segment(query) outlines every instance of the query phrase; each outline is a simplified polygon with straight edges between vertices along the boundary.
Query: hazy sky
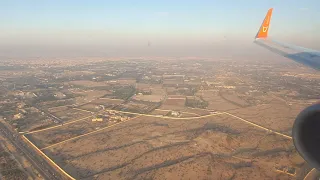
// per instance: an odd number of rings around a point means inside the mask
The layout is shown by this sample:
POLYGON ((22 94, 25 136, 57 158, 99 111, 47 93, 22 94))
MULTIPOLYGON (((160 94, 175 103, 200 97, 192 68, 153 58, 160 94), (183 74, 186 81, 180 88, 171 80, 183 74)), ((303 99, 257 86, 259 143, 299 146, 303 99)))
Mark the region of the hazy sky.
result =
POLYGON ((206 1, 202 0, 193 1, 183 0, 167 0, 155 1, 145 0, 141 1, 89 0, 0 0, 0 53, 5 54, 24 53, 29 52, 33 55, 49 53, 67 53, 79 54, 116 55, 160 55, 173 54, 180 55, 207 54, 230 47, 236 49, 250 45, 269 7, 274 8, 269 35, 274 38, 287 41, 312 48, 319 48, 320 36, 320 0, 314 0, 210 0, 206 1), (151 46, 147 47, 150 40, 151 46))

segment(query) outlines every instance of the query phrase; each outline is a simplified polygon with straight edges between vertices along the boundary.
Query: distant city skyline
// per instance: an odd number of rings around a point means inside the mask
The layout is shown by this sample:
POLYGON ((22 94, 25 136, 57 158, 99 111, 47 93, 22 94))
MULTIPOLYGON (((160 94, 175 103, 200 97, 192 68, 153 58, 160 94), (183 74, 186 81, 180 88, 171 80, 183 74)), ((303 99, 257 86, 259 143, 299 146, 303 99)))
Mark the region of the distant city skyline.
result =
POLYGON ((244 1, 199 1, 195 2, 187 1, 176 1, 172 2, 167 0, 158 2, 140 1, 136 2, 132 1, 119 2, 98 0, 94 1, 39 1, 13 1, 0 2, 0 55, 13 54, 17 53, 28 52, 28 49, 36 55, 40 48, 47 49, 55 53, 70 51, 75 54, 79 49, 83 55, 86 51, 99 54, 116 55, 123 51, 123 55, 143 55, 149 43, 153 45, 148 50, 147 55, 159 55, 174 54, 179 56, 190 55, 194 49, 195 54, 207 54, 232 46, 233 48, 250 46, 268 8, 273 7, 274 11, 269 34, 272 37, 292 43, 311 48, 319 49, 320 33, 320 13, 316 7, 320 7, 320 2, 316 0, 298 1, 280 1, 272 0, 263 2, 250 0, 244 1))

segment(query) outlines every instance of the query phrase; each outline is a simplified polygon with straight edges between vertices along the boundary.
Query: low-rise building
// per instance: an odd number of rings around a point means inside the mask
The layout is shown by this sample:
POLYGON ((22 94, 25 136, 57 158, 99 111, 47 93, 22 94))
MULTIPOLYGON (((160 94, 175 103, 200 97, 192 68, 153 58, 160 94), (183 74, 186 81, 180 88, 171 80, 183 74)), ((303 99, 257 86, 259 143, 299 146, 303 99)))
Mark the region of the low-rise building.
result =
POLYGON ((103 120, 103 118, 94 118, 93 117, 92 122, 102 122, 103 120))
POLYGON ((171 111, 171 115, 176 117, 180 116, 181 113, 177 111, 171 111))
POLYGON ((14 120, 21 119, 23 116, 23 114, 19 113, 17 114, 15 114, 13 118, 14 120))

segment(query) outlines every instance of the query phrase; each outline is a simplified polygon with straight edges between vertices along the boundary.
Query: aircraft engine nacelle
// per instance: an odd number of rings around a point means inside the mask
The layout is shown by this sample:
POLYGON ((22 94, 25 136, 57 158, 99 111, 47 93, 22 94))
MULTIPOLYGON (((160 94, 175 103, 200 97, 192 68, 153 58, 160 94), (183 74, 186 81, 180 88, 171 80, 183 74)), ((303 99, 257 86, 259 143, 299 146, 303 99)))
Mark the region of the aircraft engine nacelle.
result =
POLYGON ((317 169, 318 170, 320 170, 320 103, 318 103, 310 106, 303 110, 297 117, 294 123, 292 133, 293 141, 296 148, 299 153, 306 161, 309 165, 317 169))

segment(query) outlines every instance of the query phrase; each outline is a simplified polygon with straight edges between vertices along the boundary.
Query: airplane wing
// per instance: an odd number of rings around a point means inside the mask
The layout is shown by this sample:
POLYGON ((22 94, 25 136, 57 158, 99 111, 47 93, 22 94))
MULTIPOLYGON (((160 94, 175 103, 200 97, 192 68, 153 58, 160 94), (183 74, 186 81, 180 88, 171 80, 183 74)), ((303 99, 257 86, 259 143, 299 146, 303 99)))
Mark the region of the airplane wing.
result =
POLYGON ((306 48, 299 46, 294 45, 287 43, 274 40, 268 37, 269 28, 273 10, 273 8, 270 8, 267 13, 263 21, 257 34, 256 34, 254 43, 255 43, 271 51, 280 55, 288 58, 297 62, 311 67, 315 69, 320 70, 320 51, 315 50, 306 48))

